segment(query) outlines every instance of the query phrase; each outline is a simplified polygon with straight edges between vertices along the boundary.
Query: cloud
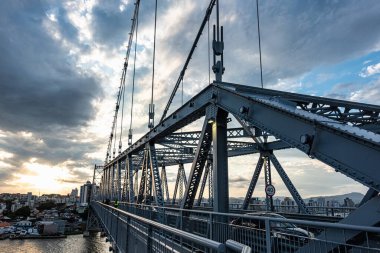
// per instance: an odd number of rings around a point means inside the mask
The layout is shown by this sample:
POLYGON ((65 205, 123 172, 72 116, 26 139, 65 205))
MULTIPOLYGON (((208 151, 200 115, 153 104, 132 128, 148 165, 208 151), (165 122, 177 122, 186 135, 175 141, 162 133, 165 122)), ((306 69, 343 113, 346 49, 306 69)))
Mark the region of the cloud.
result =
POLYGON ((368 85, 365 89, 358 89, 354 91, 350 94, 349 100, 356 101, 364 103, 375 104, 380 105, 380 78, 376 79, 378 80, 375 80, 368 85))
MULTIPOLYGON (((0 102, 0 129, 5 130, 26 130, 36 132, 56 131, 61 127, 76 127, 82 125, 86 125, 95 113, 91 103, 100 97, 102 92, 98 80, 76 68, 74 64, 75 56, 70 57, 68 52, 56 41, 52 38, 42 25, 46 18, 45 7, 41 3, 17 2, 10 4, 2 2, 0 8, 2 31, 0 35, 0 52, 2 56, 0 60, 0 81, 1 85, 0 102)), ((75 37, 76 33, 74 28, 68 23, 65 17, 61 18, 65 13, 58 14, 58 20, 66 20, 59 24, 65 32, 62 36, 69 37, 75 37)))
POLYGON ((356 102, 372 104, 379 105, 380 97, 380 78, 378 78, 374 80, 365 85, 365 89, 362 85, 358 85, 353 83, 340 83, 332 87, 330 91, 324 96, 338 99, 347 100, 356 102))
POLYGON ((380 73, 380 63, 378 63, 376 64, 370 65, 364 68, 363 69, 359 75, 362 77, 368 77, 373 75, 378 74, 380 73))
MULTIPOLYGON (((111 126, 117 91, 120 79, 134 4, 130 1, 92 1, 54 2, 4 1, 0 3, 0 51, 2 55, 0 65, 0 180, 10 186, 14 184, 15 176, 27 171, 25 165, 35 162, 42 166, 46 172, 48 168, 63 169, 69 178, 57 178, 57 182, 70 187, 75 183, 85 182, 91 175, 93 163, 102 163, 111 126)), ((275 89, 296 91, 306 87, 300 80, 301 76, 320 66, 328 66, 372 52, 379 49, 380 34, 376 32, 380 29, 379 1, 347 1, 343 2, 325 1, 298 1, 280 5, 272 1, 260 1, 260 6, 264 75, 264 85, 275 89)), ((207 1, 159 1, 158 10, 154 102, 156 106, 156 123, 160 116, 179 74, 203 18, 207 1)), ((224 27, 225 50, 224 57, 226 70, 223 80, 256 86, 260 83, 255 8, 254 1, 221 1, 221 23, 224 27)), ((146 132, 152 73, 154 1, 143 1, 140 7, 137 55, 133 120, 134 141, 146 132)), ((209 83, 208 43, 206 28, 196 49, 184 79, 184 101, 188 100, 209 83)), ((231 195, 243 194, 252 175, 257 157, 248 156, 230 162, 231 195), (247 158, 254 161, 247 165, 247 158), (236 168, 243 174, 237 175, 236 168)), ((329 87, 326 93, 348 99, 378 102, 378 82, 373 81, 365 92, 358 85, 347 86, 344 92, 340 92, 343 86, 329 87)), ((123 133, 128 133, 131 90, 132 53, 127 74, 123 133)), ((304 167, 317 168, 323 174, 326 168, 310 162, 295 166, 290 175, 304 179, 304 167)), ((178 168, 174 166, 167 170, 171 189, 178 168)), ((173 102, 172 111, 181 105, 180 90, 173 102)), ((375 64, 362 69, 366 75, 374 72, 375 64)), ((210 35, 212 40, 212 26, 215 22, 214 13, 210 21, 210 35)), ((200 128, 196 122, 188 128, 200 128)), ((263 189, 262 177, 257 188, 263 189)), ((320 76, 321 81, 330 77, 320 76)), ((310 89, 319 88, 311 85, 310 89)), ((214 75, 211 71, 211 82, 214 75)), ((124 135, 123 143, 127 143, 124 135)))

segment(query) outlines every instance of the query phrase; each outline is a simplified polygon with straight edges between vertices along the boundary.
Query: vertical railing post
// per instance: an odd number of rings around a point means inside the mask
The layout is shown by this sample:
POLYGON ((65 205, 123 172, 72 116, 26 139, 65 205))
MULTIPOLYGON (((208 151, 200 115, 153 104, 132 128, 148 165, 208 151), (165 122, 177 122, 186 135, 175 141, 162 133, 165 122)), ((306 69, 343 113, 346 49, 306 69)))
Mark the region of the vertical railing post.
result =
POLYGON ((213 214, 211 213, 209 213, 209 217, 210 231, 210 235, 209 239, 212 239, 213 237, 213 214))
POLYGON ((265 227, 266 243, 266 251, 267 253, 271 253, 271 236, 270 232, 271 228, 270 227, 270 223, 269 219, 265 219, 265 227))
POLYGON ((116 231, 115 240, 116 245, 119 245, 118 241, 119 227, 119 216, 120 212, 118 211, 117 210, 116 223, 116 228, 115 233, 116 231))
POLYGON ((180 228, 182 231, 183 227, 183 212, 181 208, 179 215, 180 213, 180 228))
POLYGON ((126 230, 126 247, 125 252, 128 252, 128 248, 130 239, 130 218, 128 215, 126 218, 127 223, 126 221, 127 224, 125 225, 127 225, 126 230))
POLYGON ((147 238, 147 251, 148 253, 152 252, 152 226, 150 225, 148 225, 147 238))

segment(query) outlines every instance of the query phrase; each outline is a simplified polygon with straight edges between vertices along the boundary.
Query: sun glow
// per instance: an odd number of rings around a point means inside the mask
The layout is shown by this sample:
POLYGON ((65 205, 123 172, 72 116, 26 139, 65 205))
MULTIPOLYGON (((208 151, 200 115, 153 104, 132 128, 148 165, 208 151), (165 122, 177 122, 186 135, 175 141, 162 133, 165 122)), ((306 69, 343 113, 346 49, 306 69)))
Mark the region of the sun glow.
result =
POLYGON ((22 188, 47 193, 66 193, 65 190, 69 188, 70 185, 61 181, 64 179, 73 178, 68 169, 64 167, 56 166, 51 166, 44 164, 39 163, 33 159, 34 160, 23 164, 23 172, 15 174, 16 179, 13 184, 19 184, 22 188))

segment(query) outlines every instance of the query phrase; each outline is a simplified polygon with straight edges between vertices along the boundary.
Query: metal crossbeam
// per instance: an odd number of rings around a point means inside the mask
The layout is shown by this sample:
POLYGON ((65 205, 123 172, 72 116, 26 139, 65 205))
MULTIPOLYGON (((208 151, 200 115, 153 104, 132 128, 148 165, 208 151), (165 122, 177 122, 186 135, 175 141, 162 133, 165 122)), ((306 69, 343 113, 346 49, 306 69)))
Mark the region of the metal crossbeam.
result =
POLYGON ((147 174, 147 165, 146 167, 147 159, 147 153, 148 152, 144 151, 144 155, 142 159, 142 170, 140 182, 139 187, 139 191, 137 201, 137 203, 141 203, 143 201, 145 193, 146 187, 146 177, 150 176, 148 175, 147 174))
POLYGON ((261 170, 263 166, 263 158, 261 153, 257 163, 257 164, 248 188, 245 198, 243 202, 242 209, 245 210, 247 209, 253 193, 257 183, 261 170))
MULTIPOLYGON (((257 153, 261 150, 280 150, 290 148, 290 146, 284 142, 280 141, 275 141, 266 143, 263 145, 256 143, 244 142, 240 142, 229 141, 227 144, 228 153, 228 157, 233 157, 251 154, 257 153)), ((157 161, 160 166, 169 166, 176 165, 180 162, 185 164, 192 163, 195 155, 196 148, 189 149, 185 150, 183 148, 179 149, 162 148, 158 148, 156 151, 157 157, 157 161)), ((134 156, 133 160, 134 166, 140 167, 141 159, 144 153, 140 153, 141 156, 134 156)))
POLYGON ((149 161, 151 172, 153 182, 154 186, 155 198, 156 204, 160 206, 163 206, 164 202, 162 192, 160 175, 159 174, 159 170, 156 157, 156 153, 154 144, 150 144, 146 147, 148 148, 149 156, 149 161))
MULTIPOLYGON (((266 134, 271 134, 290 147, 294 147, 319 160, 331 166, 338 171, 369 187, 380 191, 380 173, 373 173, 373 167, 380 163, 380 135, 364 130, 369 126, 378 125, 378 113, 380 107, 338 100, 327 99, 263 89, 253 89, 233 84, 215 83, 206 88, 198 94, 123 152, 111 162, 105 165, 105 170, 108 174, 104 186, 108 187, 108 194, 112 194, 112 174, 110 170, 117 161, 125 158, 128 154, 132 154, 134 158, 142 151, 148 142, 158 143, 163 139, 184 126, 205 115, 206 107, 212 104, 225 110, 245 122, 248 127, 254 127, 266 134), (338 118, 319 113, 315 110, 307 110, 299 105, 305 102, 327 104, 331 106, 346 107, 346 111, 354 115, 354 109, 361 115, 360 125, 352 116, 338 118)), ((172 164, 178 163, 174 154, 169 160, 163 160, 166 166, 166 161, 172 164)), ((239 153, 243 148, 238 152, 229 149, 228 155, 239 153)), ((261 143, 255 143, 259 151, 261 143)), ((192 158, 188 156, 184 160, 188 162, 192 158)), ((162 159, 158 158, 158 164, 162 159)))
POLYGON ((302 198, 288 176, 278 160, 277 160, 276 156, 272 153, 268 155, 275 168, 291 194, 298 206, 300 211, 303 213, 309 213, 307 207, 302 198))
POLYGON ((146 152, 145 174, 146 172, 145 181, 145 186, 143 203, 146 204, 151 204, 152 197, 153 179, 151 162, 149 149, 146 149, 145 154, 146 152))
MULTIPOLYGON (((270 185, 272 185, 271 174, 271 170, 270 161, 267 155, 263 157, 264 162, 264 166, 265 184, 265 188, 266 188, 270 185)), ((268 195, 268 193, 266 193, 266 201, 267 211, 274 211, 273 199, 273 195, 268 195)))
MULTIPOLYGON (((331 166, 335 169, 361 183, 377 190, 380 190, 380 173, 373 173, 372 168, 380 163, 380 135, 349 125, 344 125, 340 122, 290 106, 288 104, 246 92, 244 93, 239 93, 228 88, 219 87, 218 92, 217 105, 229 111, 234 114, 282 140, 313 157, 331 166)), ((370 108, 377 109, 380 107, 372 106, 368 106, 368 111, 370 108)), ((357 106, 365 107, 362 103, 357 106)), ((352 107, 356 103, 349 103, 352 107)))
POLYGON ((192 166, 189 177, 188 185, 187 185, 184 198, 181 204, 181 209, 191 209, 193 205, 196 194, 202 174, 206 160, 208 156, 210 150, 212 138, 212 125, 208 122, 209 118, 206 116, 203 126, 201 137, 199 141, 195 157, 192 166))
POLYGON ((130 202, 134 202, 135 194, 133 179, 133 176, 134 168, 131 156, 129 155, 126 162, 127 166, 126 171, 127 169, 128 184, 128 188, 127 188, 129 196, 128 195, 129 199, 130 202))
POLYGON ((173 193, 172 204, 175 205, 177 194, 178 188, 179 190, 179 194, 178 198, 180 204, 183 198, 183 187, 184 185, 186 189, 187 183, 186 175, 185 173, 183 163, 180 163, 178 169, 176 181, 174 191, 173 193))
POLYGON ((229 83, 220 83, 221 86, 234 89, 239 94, 257 95, 263 97, 270 98, 271 100, 285 103, 299 109, 323 116, 343 123, 360 127, 379 133, 380 131, 380 106, 354 102, 313 96, 273 90, 256 88, 256 87, 247 86, 229 83))
POLYGON ((208 178, 210 173, 210 168, 212 165, 213 164, 209 161, 207 161, 205 168, 205 169, 203 177, 199 194, 197 202, 197 206, 200 206, 203 198, 204 191, 207 181, 208 178))
POLYGON ((169 203, 170 199, 169 195, 169 191, 168 187, 167 178, 166 169, 164 165, 161 170, 161 177, 162 187, 162 191, 163 197, 166 197, 166 202, 169 203))

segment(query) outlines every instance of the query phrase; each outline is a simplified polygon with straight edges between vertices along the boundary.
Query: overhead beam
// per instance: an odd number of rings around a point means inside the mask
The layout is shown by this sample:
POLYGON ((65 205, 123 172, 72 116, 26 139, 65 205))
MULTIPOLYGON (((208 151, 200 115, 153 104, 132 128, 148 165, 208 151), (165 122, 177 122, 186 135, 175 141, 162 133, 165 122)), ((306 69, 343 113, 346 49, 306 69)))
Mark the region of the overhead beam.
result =
POLYGON ((342 124, 336 121, 305 111, 296 108, 270 99, 245 94, 241 94, 226 88, 219 87, 216 104, 226 110, 249 122, 263 130, 272 134, 288 144, 325 163, 349 177, 369 187, 380 190, 380 172, 374 170, 380 163, 380 135, 355 127, 342 124))

